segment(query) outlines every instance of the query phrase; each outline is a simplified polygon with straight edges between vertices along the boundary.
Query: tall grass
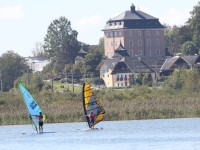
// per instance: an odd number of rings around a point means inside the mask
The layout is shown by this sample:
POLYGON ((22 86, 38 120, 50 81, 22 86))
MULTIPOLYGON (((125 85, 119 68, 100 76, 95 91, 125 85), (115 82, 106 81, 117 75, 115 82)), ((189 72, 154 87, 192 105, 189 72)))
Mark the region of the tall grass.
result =
MULTIPOLYGON (((200 114, 200 94, 197 92, 193 92, 187 93, 184 91, 176 91, 172 89, 168 88, 153 88, 151 89, 147 87, 143 86, 135 86, 128 89, 112 89, 96 90, 95 94, 100 100, 106 112, 105 116, 105 120, 122 120, 145 119, 177 118, 184 117, 198 117, 200 114)), ((48 91, 44 91, 39 93, 33 94, 33 96, 41 108, 44 112, 46 116, 46 123, 55 123, 85 121, 82 104, 82 95, 81 91, 76 93, 69 92, 67 93, 61 93, 48 91)), ((26 107, 24 103, 23 98, 19 91, 18 94, 4 93, 0 93, 0 125, 11 124, 23 124, 32 123, 30 122, 26 107)))

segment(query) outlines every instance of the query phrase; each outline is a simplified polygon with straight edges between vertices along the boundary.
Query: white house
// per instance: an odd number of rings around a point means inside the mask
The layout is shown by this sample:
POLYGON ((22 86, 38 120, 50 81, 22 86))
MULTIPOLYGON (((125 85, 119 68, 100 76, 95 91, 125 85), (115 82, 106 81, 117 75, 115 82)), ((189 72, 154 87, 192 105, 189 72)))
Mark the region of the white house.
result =
POLYGON ((36 57, 32 57, 28 56, 30 57, 25 57, 25 59, 27 63, 27 64, 30 68, 30 69, 34 71, 32 72, 42 71, 45 66, 50 63, 48 59, 44 57, 40 57, 34 56, 36 57))

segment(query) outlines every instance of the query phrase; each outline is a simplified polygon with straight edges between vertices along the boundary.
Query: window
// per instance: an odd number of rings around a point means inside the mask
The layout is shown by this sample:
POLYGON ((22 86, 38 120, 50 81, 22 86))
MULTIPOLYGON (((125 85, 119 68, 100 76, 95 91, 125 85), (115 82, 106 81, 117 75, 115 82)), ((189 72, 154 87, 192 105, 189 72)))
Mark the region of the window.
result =
POLYGON ((117 75, 116 81, 119 81, 119 75, 117 75))
POLYGON ((111 31, 110 33, 110 37, 113 37, 113 33, 111 31))
POLYGON ((122 32, 120 30, 118 34, 120 36, 122 36, 122 32))
POLYGON ((133 34, 132 31, 129 31, 129 35, 131 38, 133 34))
POLYGON ((151 39, 147 39, 147 46, 151 46, 151 39))
POLYGON ((147 56, 151 56, 151 50, 147 50, 147 56))
POLYGON ((156 46, 160 46, 160 40, 158 39, 156 39, 156 46))
POLYGON ((123 81, 123 75, 121 75, 120 80, 121 81, 123 81))
POLYGON ((138 41, 138 46, 141 47, 142 45, 142 40, 140 38, 138 41))
POLYGON ((141 31, 138 31, 138 37, 141 37, 142 36, 141 31))
POLYGON ((150 31, 147 31, 146 33, 149 38, 150 35, 150 31))
POLYGON ((106 37, 108 38, 109 37, 109 33, 107 31, 106 33, 106 37))
POLYGON ((118 34, 117 35, 117 31, 116 32, 115 30, 114 35, 116 38, 118 34))
POLYGON ((133 46, 133 40, 129 40, 129 46, 133 46))
POLYGON ((106 42, 106 46, 108 47, 108 42, 106 42))
POLYGON ((160 50, 156 50, 156 55, 159 56, 160 56, 160 50))
POLYGON ((127 75, 125 75, 124 80, 127 81, 127 75))

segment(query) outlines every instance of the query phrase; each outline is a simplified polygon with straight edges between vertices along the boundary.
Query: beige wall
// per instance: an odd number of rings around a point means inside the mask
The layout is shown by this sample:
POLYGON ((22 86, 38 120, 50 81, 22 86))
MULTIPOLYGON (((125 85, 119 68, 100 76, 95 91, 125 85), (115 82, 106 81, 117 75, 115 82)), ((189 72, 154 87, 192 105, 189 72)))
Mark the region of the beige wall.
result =
POLYGON ((131 74, 132 73, 121 73, 113 75, 111 75, 112 69, 108 68, 105 64, 101 66, 100 71, 100 76, 104 81, 106 85, 106 87, 124 87, 129 86, 129 78, 131 74), (121 80, 117 81, 117 76, 118 76, 120 77, 118 78, 123 77, 123 78, 122 82, 121 80), (125 74, 127 78, 127 80, 124 80, 125 74))
POLYGON ((111 74, 112 70, 109 68, 108 67, 108 66, 104 64, 104 65, 101 66, 100 71, 100 76, 104 81, 106 85, 106 87, 113 87, 113 76, 111 74))

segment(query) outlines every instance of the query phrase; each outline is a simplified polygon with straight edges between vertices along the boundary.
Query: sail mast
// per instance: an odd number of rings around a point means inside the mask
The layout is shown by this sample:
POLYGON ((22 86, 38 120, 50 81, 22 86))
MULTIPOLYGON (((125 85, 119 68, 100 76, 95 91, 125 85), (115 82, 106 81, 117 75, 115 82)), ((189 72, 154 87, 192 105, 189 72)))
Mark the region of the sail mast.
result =
POLYGON ((41 111, 43 115, 43 120, 45 120, 45 117, 43 111, 42 111, 37 103, 32 96, 24 86, 20 83, 19 82, 19 86, 23 96, 25 104, 26 104, 26 107, 28 111, 29 115, 31 118, 34 125, 36 129, 36 131, 39 127, 39 121, 37 116, 38 116, 41 111))
POLYGON ((94 121, 94 125, 98 123, 103 120, 105 111, 101 104, 99 100, 94 94, 92 89, 91 88, 89 83, 85 82, 83 85, 83 105, 84 111, 86 118, 87 121, 90 128, 90 120, 88 116, 91 112, 92 111, 95 117, 94 121))

